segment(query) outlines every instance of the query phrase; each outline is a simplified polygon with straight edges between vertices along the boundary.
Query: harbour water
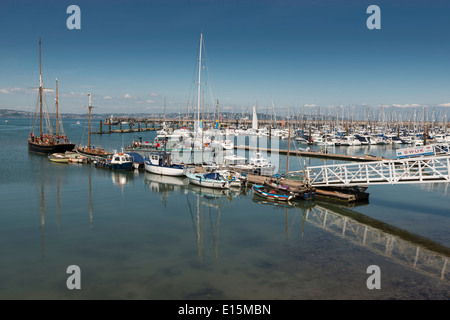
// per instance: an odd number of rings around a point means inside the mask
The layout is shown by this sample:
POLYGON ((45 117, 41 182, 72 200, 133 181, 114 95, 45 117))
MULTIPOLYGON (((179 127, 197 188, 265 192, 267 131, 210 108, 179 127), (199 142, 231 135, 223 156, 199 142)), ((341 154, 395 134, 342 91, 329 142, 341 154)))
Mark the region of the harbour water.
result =
MULTIPOLYGON (((293 206, 288 207, 265 203, 253 196, 251 190, 226 192, 202 189, 186 184, 182 179, 161 177, 141 172, 114 172, 88 165, 51 163, 45 156, 28 153, 26 143, 31 123, 30 119, 9 119, 8 123, 1 121, 0 138, 3 151, 0 172, 0 196, 2 208, 0 218, 1 263, 0 268, 0 299, 106 299, 237 300, 372 299, 450 299, 450 188, 447 183, 369 186, 369 204, 351 206, 319 200, 298 202, 293 206), (66 283, 69 276, 66 272, 69 265, 78 265, 81 271, 81 290, 68 290, 66 283), (366 269, 374 264, 380 268, 381 289, 368 289, 367 282, 371 275, 366 269)), ((110 149, 129 145, 137 134, 92 135, 93 144, 110 149)), ((337 147, 334 153, 369 154, 393 158, 396 152, 391 146, 337 147)), ((73 119, 64 121, 64 127, 69 139, 78 144, 87 139, 83 119, 80 126, 73 119)), ((290 158, 290 170, 300 169, 304 165, 319 165, 325 162, 319 159, 290 158)), ((139 133, 146 140, 153 140, 154 132, 139 133)), ((282 156, 280 162, 282 172, 287 159, 282 156)))

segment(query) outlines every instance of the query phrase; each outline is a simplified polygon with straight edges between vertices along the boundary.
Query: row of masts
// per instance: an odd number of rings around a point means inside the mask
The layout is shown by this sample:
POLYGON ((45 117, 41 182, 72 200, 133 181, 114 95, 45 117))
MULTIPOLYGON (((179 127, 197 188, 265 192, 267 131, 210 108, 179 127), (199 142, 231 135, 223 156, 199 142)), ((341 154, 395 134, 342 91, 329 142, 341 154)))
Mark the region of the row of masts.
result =
MULTIPOLYGON (((39 40, 39 89, 38 87, 39 93, 39 98, 40 120, 40 137, 42 138, 44 134, 43 133, 43 95, 44 89, 43 85, 42 70, 41 64, 42 60, 41 47, 41 37, 39 40)), ((58 139, 59 135, 59 109, 58 88, 58 81, 56 78, 55 96, 56 118, 56 139, 58 139)))

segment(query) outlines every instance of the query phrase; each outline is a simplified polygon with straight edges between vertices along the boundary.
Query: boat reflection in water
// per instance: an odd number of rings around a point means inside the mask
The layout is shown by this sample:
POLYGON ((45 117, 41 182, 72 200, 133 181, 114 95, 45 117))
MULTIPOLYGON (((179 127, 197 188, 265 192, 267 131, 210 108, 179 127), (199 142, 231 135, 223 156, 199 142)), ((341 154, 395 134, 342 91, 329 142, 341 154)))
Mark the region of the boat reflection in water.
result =
POLYGON ((195 236, 195 242, 200 263, 204 263, 208 257, 207 252, 213 252, 213 261, 217 262, 219 255, 219 241, 220 217, 223 205, 232 201, 233 197, 237 197, 246 194, 246 190, 238 189, 216 189, 203 187, 190 184, 188 179, 184 177, 167 176, 154 174, 146 172, 144 176, 144 182, 152 192, 160 193, 162 205, 165 207, 170 194, 175 192, 177 197, 184 195, 189 213, 191 218, 195 236), (208 234, 208 237, 203 236, 208 234))
POLYGON ((166 200, 168 197, 170 192, 179 191, 184 188, 184 183, 185 178, 176 176, 168 176, 156 174, 145 172, 144 177, 144 182, 151 192, 160 193, 161 201, 163 207, 166 207, 166 200))
POLYGON ((107 173, 111 174, 111 177, 113 184, 119 187, 123 190, 124 186, 128 184, 133 180, 134 180, 134 176, 133 172, 127 171, 107 171, 107 173))
POLYGON ((281 202, 276 200, 269 199, 265 199, 256 195, 253 195, 252 197, 252 201, 259 204, 268 205, 273 206, 279 208, 294 208, 296 204, 290 201, 285 201, 281 202))
POLYGON ((232 200, 232 192, 228 189, 219 189, 205 188, 187 183, 185 195, 191 217, 195 235, 195 239, 197 248, 197 252, 201 263, 203 264, 208 257, 204 253, 213 251, 214 262, 217 262, 219 257, 219 241, 220 219, 222 204, 232 200), (204 237, 204 234, 213 236, 208 237, 204 237), (205 250, 206 246, 209 251, 205 250), (191 196, 193 193, 194 197, 191 196))

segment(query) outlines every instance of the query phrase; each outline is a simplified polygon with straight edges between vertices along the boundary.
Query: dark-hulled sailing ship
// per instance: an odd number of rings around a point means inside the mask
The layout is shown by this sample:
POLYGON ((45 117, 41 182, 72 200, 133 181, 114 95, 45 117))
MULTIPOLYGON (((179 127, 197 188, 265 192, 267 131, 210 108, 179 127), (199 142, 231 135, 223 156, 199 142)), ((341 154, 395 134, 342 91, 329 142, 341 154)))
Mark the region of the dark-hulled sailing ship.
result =
POLYGON ((41 154, 64 153, 67 151, 71 151, 75 148, 75 144, 71 143, 65 134, 60 134, 59 130, 58 99, 57 79, 56 82, 56 132, 54 135, 49 128, 47 128, 48 132, 44 134, 43 119, 44 116, 43 111, 43 90, 44 92, 41 68, 41 39, 39 39, 39 70, 40 74, 39 91, 39 136, 34 134, 35 127, 34 124, 28 140, 28 151, 41 154))

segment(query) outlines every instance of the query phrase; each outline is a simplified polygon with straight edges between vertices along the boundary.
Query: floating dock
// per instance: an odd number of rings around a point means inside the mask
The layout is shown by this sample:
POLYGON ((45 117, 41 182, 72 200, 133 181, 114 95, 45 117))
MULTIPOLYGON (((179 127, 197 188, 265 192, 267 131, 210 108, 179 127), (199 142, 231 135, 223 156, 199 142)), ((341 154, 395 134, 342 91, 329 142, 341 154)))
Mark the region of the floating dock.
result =
POLYGON ((235 149, 239 149, 249 151, 256 151, 268 153, 277 153, 282 155, 297 156, 309 157, 331 159, 335 160, 356 161, 376 161, 389 160, 385 158, 369 155, 359 156, 338 154, 334 154, 321 152, 303 151, 295 150, 289 150, 277 149, 259 148, 247 146, 234 146, 235 149))
MULTIPOLYGON (((349 188, 328 188, 320 188, 314 187, 316 198, 321 198, 334 200, 347 203, 361 201, 368 201, 369 194, 364 192, 357 189, 349 188)), ((294 190, 300 190, 307 189, 306 185, 302 181, 290 179, 281 178, 278 180, 278 184, 288 186, 294 190)), ((264 176, 252 175, 247 174, 247 178, 250 184, 259 184, 270 183, 273 178, 264 176)))
MULTIPOLYGON (((348 203, 363 202, 367 202, 369 198, 369 194, 356 188, 320 188, 314 187, 315 194, 316 198, 326 199, 335 201, 348 203)), ((289 186, 293 191, 297 190, 301 190, 308 189, 304 183, 299 180, 281 178, 277 181, 280 185, 289 186)), ((255 184, 259 185, 268 184, 274 181, 273 177, 258 175, 246 174, 248 181, 249 185, 255 184)), ((207 172, 206 168, 199 166, 195 166, 195 172, 207 172)))

